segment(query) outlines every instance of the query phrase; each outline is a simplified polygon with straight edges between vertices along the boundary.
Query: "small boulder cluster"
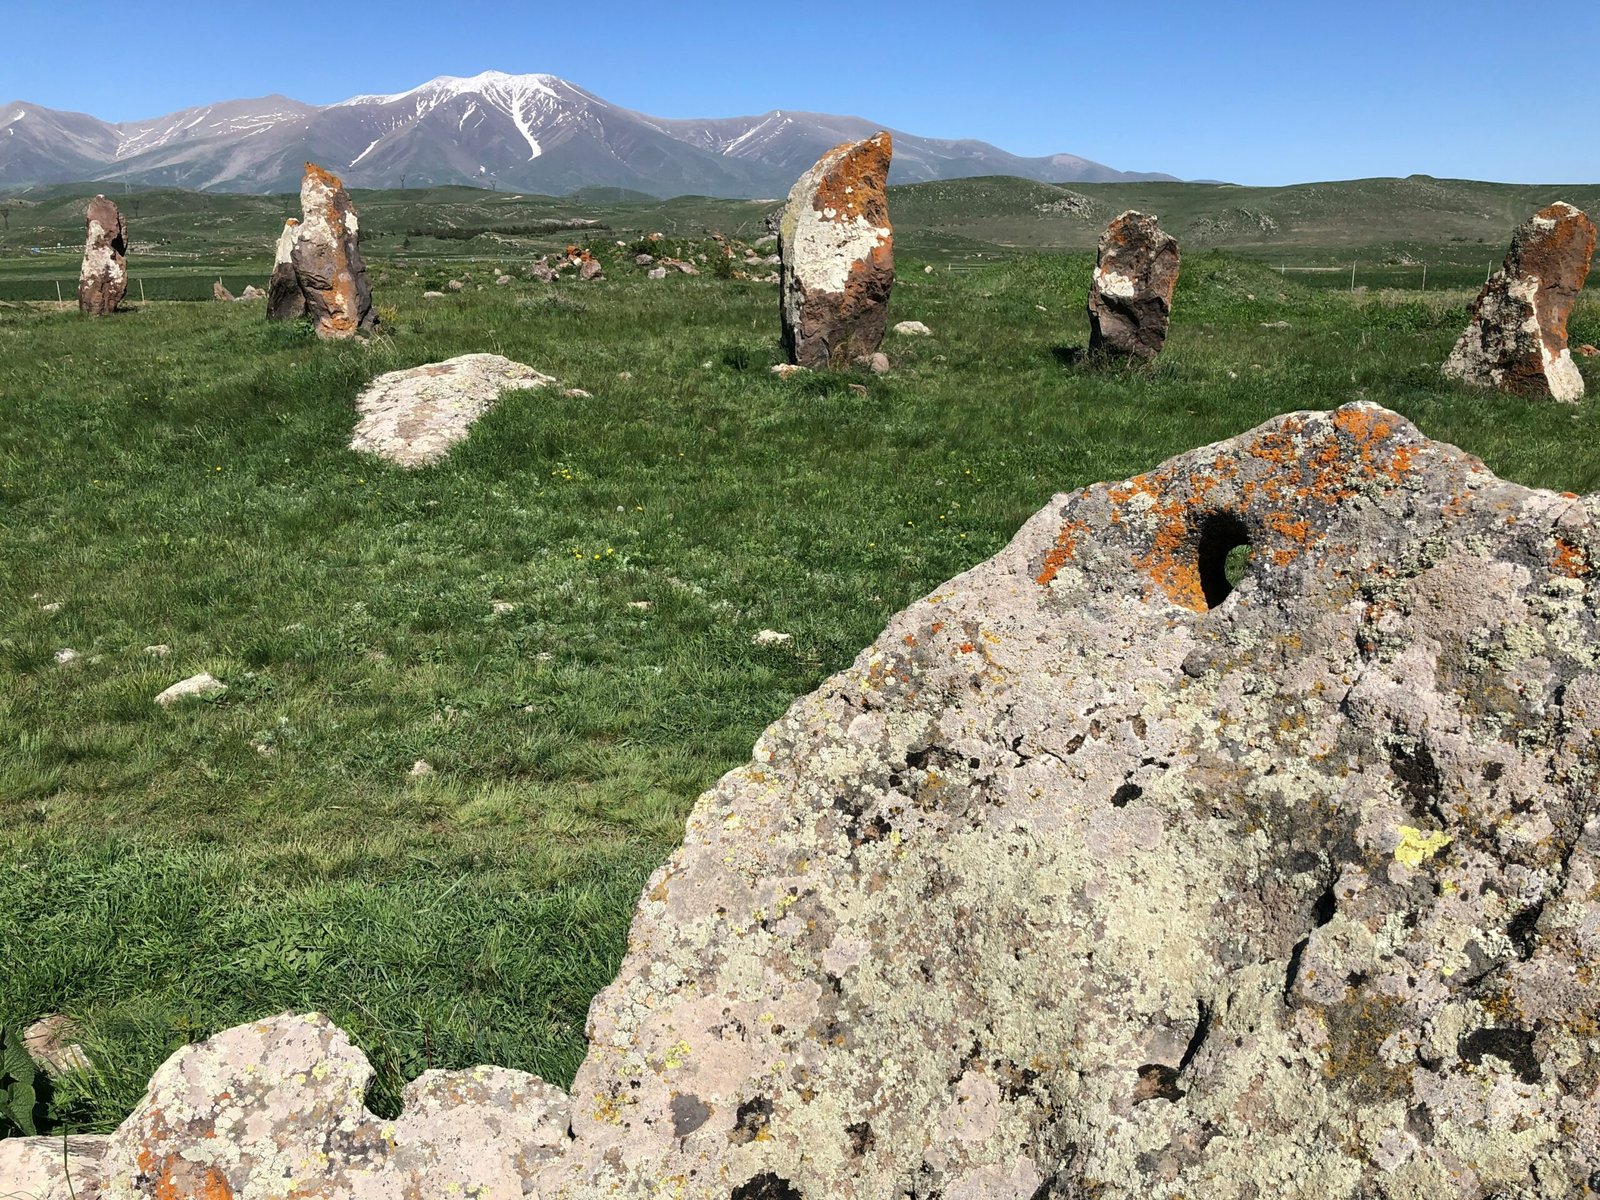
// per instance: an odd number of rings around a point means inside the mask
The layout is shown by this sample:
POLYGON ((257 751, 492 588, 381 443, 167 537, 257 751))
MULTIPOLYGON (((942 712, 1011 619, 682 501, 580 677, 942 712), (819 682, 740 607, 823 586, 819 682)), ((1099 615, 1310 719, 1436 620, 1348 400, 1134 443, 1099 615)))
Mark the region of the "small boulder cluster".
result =
POLYGON ((528 273, 530 278, 544 282, 556 282, 567 272, 575 272, 574 277, 583 282, 599 281, 605 278, 601 262, 587 249, 570 244, 561 255, 544 255, 529 266, 528 273))

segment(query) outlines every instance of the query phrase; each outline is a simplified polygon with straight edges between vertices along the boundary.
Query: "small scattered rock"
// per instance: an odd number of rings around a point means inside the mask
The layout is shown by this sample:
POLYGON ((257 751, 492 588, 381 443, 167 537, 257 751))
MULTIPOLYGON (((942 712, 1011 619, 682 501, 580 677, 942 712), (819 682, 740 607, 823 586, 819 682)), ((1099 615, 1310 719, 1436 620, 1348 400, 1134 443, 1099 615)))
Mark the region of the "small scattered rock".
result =
POLYGON ((237 299, 241 302, 265 299, 268 293, 255 285, 247 285, 237 299))
POLYGON ((573 387, 564 390, 563 395, 568 398, 579 399, 587 399, 592 398, 592 394, 584 389, 573 387))
POLYGON ((434 773, 434 768, 425 760, 419 758, 411 767, 408 773, 411 778, 420 778, 428 776, 434 773))
POLYGON ((539 261, 532 264, 529 268, 528 273, 531 279, 548 283, 556 282, 559 277, 558 272, 544 261, 539 261))
POLYGON ((491 609, 495 615, 506 615, 515 611, 517 606, 513 603, 500 600, 493 600, 491 603, 491 609))
POLYGON ((447 287, 450 291, 459 292, 463 290, 464 284, 460 279, 452 279, 447 282, 447 287))
POLYGON ((53 601, 39 605, 39 611, 49 614, 54 614, 60 612, 64 606, 61 601, 53 601))
POLYGON ((213 285, 213 301, 230 303, 234 302, 236 298, 226 287, 219 278, 213 285))
POLYGON ((583 261, 580 267, 578 276, 581 281, 589 281, 604 280, 603 267, 597 259, 590 258, 583 261))
POLYGON ((880 351, 857 361, 863 366, 876 374, 886 374, 890 369, 890 362, 886 354, 880 351))
POLYGON ((641 611, 649 611, 653 606, 653 602, 646 600, 636 600, 629 602, 629 608, 641 611))
POLYGON ((861 397, 865 397, 869 395, 869 390, 865 384, 852 383, 848 385, 849 391, 854 395, 861 397))
POLYGON ((494 279, 497 286, 505 286, 512 283, 512 276, 503 274, 494 279))
POLYGON ((41 1018, 23 1032, 23 1047, 32 1058, 42 1066, 49 1075, 56 1077, 76 1072, 88 1072, 93 1065, 81 1045, 76 1042, 77 1027, 70 1017, 57 1013, 41 1018))
POLYGON ((208 673, 201 673, 178 682, 154 697, 154 702, 164 707, 191 698, 202 698, 219 695, 227 690, 226 685, 208 673))
POLYGON ((143 652, 148 655, 159 658, 163 658, 168 657, 171 653, 171 647, 166 644, 155 644, 144 647, 143 652))
POLYGON ((430 299, 445 298, 446 293, 434 290, 430 290, 423 293, 423 299, 430 299))
POLYGON ((635 264, 641 266, 651 266, 655 261, 654 255, 646 253, 640 253, 635 256, 635 264))
POLYGON ((770 369, 771 373, 785 379, 797 374, 808 371, 807 367, 786 363, 774 364, 770 369))
POLYGON ((935 267, 930 264, 923 267, 923 274, 935 274, 935 267))
POLYGON ((919 321, 901 321, 893 327, 893 332, 898 335, 921 336, 930 336, 932 332, 927 325, 919 321))
POLYGON ((752 639, 752 644, 761 647, 786 644, 792 641, 792 635, 768 629, 762 629, 752 639))
POLYGON ((647 272, 647 278, 654 280, 660 280, 665 279, 667 272, 664 267, 657 267, 647 272))
POLYGON ((1585 343, 1577 347, 1576 353, 1585 357, 1592 357, 1600 355, 1600 350, 1593 345, 1585 343))
POLYGON ((57 665, 68 665, 77 661, 81 656, 77 650, 70 648, 64 648, 57 651, 54 656, 54 660, 57 665))

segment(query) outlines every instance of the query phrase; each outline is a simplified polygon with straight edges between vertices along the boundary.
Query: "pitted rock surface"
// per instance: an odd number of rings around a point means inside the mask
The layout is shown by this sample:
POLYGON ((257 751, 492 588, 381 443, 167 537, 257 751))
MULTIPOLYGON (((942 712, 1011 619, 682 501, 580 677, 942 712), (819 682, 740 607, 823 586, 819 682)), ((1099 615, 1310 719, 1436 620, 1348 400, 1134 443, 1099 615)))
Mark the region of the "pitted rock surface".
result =
POLYGON ((812 368, 846 368, 857 359, 874 354, 882 341, 887 323, 887 306, 894 281, 893 238, 888 209, 887 178, 892 156, 892 135, 882 132, 860 142, 843 144, 829 151, 797 181, 791 192, 780 225, 782 337, 788 362, 812 368))
POLYGON ((1486 282, 1473 307, 1472 320, 1442 368, 1447 376, 1529 397, 1547 397, 1572 403, 1582 397, 1585 384, 1568 348, 1567 321, 1587 277, 1596 243, 1596 227, 1586 214, 1569 204, 1558 202, 1541 210, 1517 229, 1501 269, 1486 282))
POLYGON ((278 1200, 285 1197, 339 1196, 359 1200, 430 1200, 455 1195, 470 1200, 524 1200, 523 1180, 534 1177, 566 1141, 567 1097, 531 1075, 492 1067, 453 1072, 430 1071, 405 1088, 402 1114, 393 1123, 376 1118, 362 1103, 373 1072, 365 1057, 325 1017, 279 1017, 234 1029, 178 1052, 154 1076, 144 1100, 113 1136, 102 1160, 102 1200, 278 1200))
MULTIPOLYGON (((537 1197, 803 1198, 1338 1200, 1570 1200, 1600 1166, 1600 995, 1593 978, 1600 947, 1600 647, 1593 568, 1600 551, 1600 501, 1503 483, 1477 460, 1369 404, 1290 415, 1127 480, 1056 496, 1001 552, 899 613, 876 643, 762 734, 752 759, 697 801, 682 846, 645 886, 618 978, 594 1000, 563 1155, 540 1159, 523 1190, 537 1197)), ((105 1176, 118 1200, 226 1172, 227 1196, 398 1194, 344 1183, 377 1149, 357 1104, 366 1075, 334 1032, 321 1027, 317 1054, 281 1053, 255 1033, 227 1070, 197 1074, 180 1054, 115 1140, 105 1176), (303 1146, 339 1148, 322 1167, 303 1146)))
POLYGON ((1153 358, 1162 349, 1168 332, 1172 303, 1181 259, 1176 239, 1161 230, 1156 217, 1129 209, 1111 222, 1100 240, 1088 303, 1091 332, 1090 349, 1123 356, 1153 358))
POLYGON ((78 292, 80 311, 93 317, 113 314, 124 299, 127 286, 126 252, 127 236, 124 220, 117 206, 103 195, 97 195, 89 204, 86 215, 86 238, 78 292))
POLYGON ((270 320, 299 320, 307 314, 307 303, 294 267, 292 256, 300 224, 298 219, 288 218, 276 246, 274 267, 269 282, 267 294, 267 315, 270 320))
POLYGON ((302 219, 292 241, 291 262, 309 316, 315 321, 318 336, 327 339, 348 338, 374 329, 378 321, 372 305, 371 288, 359 246, 359 221, 354 207, 340 179, 315 164, 307 162, 301 188, 302 219))
POLYGON ((473 423, 492 408, 503 391, 545 387, 557 381, 524 365, 494 354, 469 354, 441 362, 388 373, 377 377, 355 400, 359 419, 350 444, 351 450, 370 453, 405 467, 418 467, 438 461, 467 436, 473 423))
POLYGON ((78 1135, 65 1137, 16 1137, 0 1139, 0 1198, 7 1200, 97 1200, 100 1194, 99 1187, 102 1157, 109 1139, 103 1136, 78 1135))

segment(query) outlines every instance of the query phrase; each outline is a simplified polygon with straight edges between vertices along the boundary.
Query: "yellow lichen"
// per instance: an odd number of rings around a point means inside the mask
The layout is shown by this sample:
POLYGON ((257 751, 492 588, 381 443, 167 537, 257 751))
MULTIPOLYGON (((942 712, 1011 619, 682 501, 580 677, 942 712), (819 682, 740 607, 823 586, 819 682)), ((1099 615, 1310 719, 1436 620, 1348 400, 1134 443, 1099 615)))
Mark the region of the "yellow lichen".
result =
POLYGON ((1417 868, 1451 843, 1450 836, 1440 832, 1426 833, 1411 826, 1399 826, 1401 840, 1394 850, 1394 859, 1409 867, 1417 868))

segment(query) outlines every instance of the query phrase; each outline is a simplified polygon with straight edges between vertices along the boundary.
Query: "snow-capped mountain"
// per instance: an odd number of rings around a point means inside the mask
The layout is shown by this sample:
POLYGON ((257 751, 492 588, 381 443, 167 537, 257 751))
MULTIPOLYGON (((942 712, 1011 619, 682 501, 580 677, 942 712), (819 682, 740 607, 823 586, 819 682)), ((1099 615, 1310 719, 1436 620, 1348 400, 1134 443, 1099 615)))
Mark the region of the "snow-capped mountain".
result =
MULTIPOLYGON (((114 124, 17 101, 0 107, 0 186, 108 179, 209 191, 264 192, 295 189, 305 160, 317 161, 341 174, 353 186, 382 187, 468 184, 561 194, 585 186, 618 186, 659 195, 778 196, 829 146, 869 134, 880 127, 862 118, 779 111, 748 117, 702 120, 661 119, 624 109, 554 75, 489 72, 466 78, 444 76, 399 94, 359 96, 322 108, 278 96, 218 103, 148 120, 114 124)), ((911 182, 989 174, 1007 174, 1051 182, 1171 177, 1129 174, 1070 155, 1023 159, 983 142, 929 139, 897 132, 893 182, 911 182)))

